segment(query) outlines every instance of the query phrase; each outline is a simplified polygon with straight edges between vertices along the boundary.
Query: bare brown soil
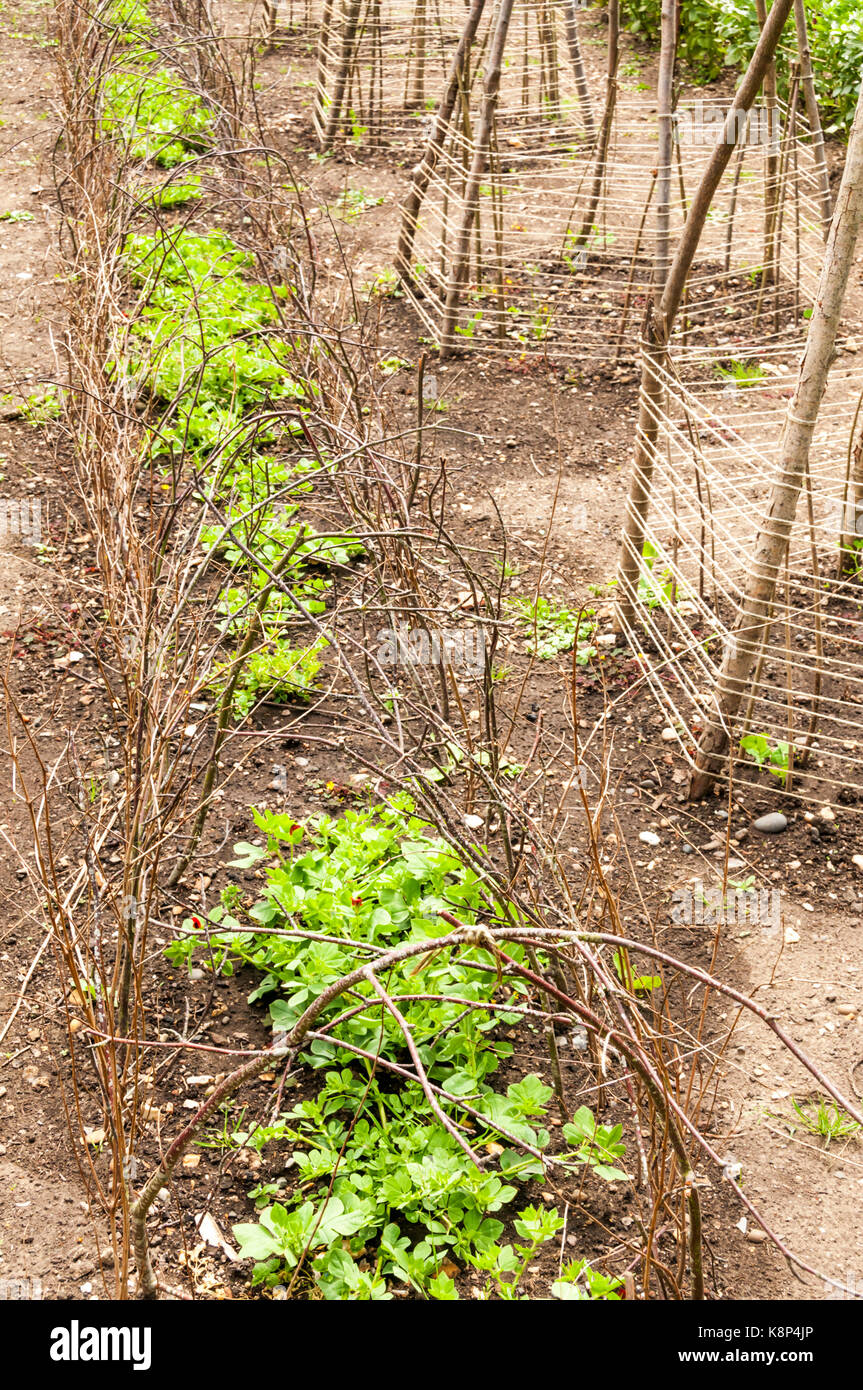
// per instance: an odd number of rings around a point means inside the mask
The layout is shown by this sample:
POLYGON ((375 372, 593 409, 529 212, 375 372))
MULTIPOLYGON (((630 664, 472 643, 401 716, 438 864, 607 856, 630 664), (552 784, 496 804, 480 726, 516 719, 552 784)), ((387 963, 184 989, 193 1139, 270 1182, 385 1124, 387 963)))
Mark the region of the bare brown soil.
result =
MULTIPOLYGON (((612 576, 635 419, 636 381, 629 366, 583 370, 553 360, 471 356, 433 369, 446 407, 425 447, 448 462, 454 526, 461 542, 481 556, 500 545, 499 509, 521 589, 610 610, 589 591, 612 576)), ((28 974, 44 939, 32 869, 32 835, 4 747, 0 754, 3 793, 0 820, 0 1030, 23 990, 21 1005, 0 1051, 0 1278, 39 1280, 45 1298, 111 1297, 114 1284, 103 1224, 88 1211, 86 1168, 105 1160, 83 1148, 65 1113, 75 1106, 56 968, 49 948, 28 974)), ((858 1094, 863 1078, 863 878, 850 859, 863 850, 863 831, 856 808, 837 806, 835 822, 806 822, 801 809, 768 784, 739 798, 731 814, 739 876, 782 889, 784 939, 732 927, 719 943, 714 969, 772 1010, 825 1071, 858 1094), (785 810, 791 824, 780 837, 760 837, 748 827, 758 813, 785 810)), ((628 652, 617 651, 579 677, 579 722, 585 739, 610 699, 615 818, 603 827, 609 879, 619 892, 624 923, 635 935, 652 925, 659 944, 704 967, 714 958, 714 933, 671 922, 671 894, 696 879, 712 882, 725 857, 725 803, 687 804, 682 771, 660 736, 663 723, 628 652), (638 837, 647 829, 660 837, 651 850, 638 837)), ((0 656, 12 696, 26 713, 46 764, 59 751, 61 730, 73 728, 81 760, 105 758, 106 715, 99 702, 90 661, 56 667, 76 646, 77 620, 65 583, 87 581, 87 537, 76 532, 61 436, 14 417, 14 403, 0 425, 0 496, 39 494, 53 550, 46 565, 29 547, 9 543, 0 553, 0 656)), ((858 1139, 830 1145, 789 1129, 790 1101, 812 1085, 764 1030, 743 1019, 718 1066, 716 1103, 706 1127, 717 1150, 742 1163, 747 1190, 794 1251, 835 1279, 863 1281, 860 1268, 863 1149, 858 1139)), ((21 397, 55 376, 49 324, 58 340, 50 204, 47 162, 56 128, 50 107, 52 78, 41 9, 18 4, 3 10, 0 208, 32 211, 34 221, 0 222, 0 311, 3 389, 21 397)), ((405 161, 351 153, 319 164, 310 160, 308 59, 294 47, 263 59, 261 106, 319 206, 331 204, 347 184, 385 200, 339 228, 344 262, 320 220, 321 277, 333 300, 344 293, 346 265, 358 286, 390 265, 405 161)), ((229 1240, 231 1221, 249 1220, 252 1181, 284 1175, 282 1157, 197 1149, 154 1227, 155 1256, 166 1279, 203 1298, 247 1297, 248 1273, 197 1240, 191 1218, 208 1210, 229 1240)), ((774 1248, 738 1228, 741 1211, 719 1174, 700 1170, 712 1297, 818 1299, 826 1292, 815 1280, 800 1283, 774 1248)), ((267 1036, 263 1009, 245 1004, 251 979, 190 981, 163 963, 154 970, 150 1003, 158 1035, 206 1040, 214 1047, 255 1046, 267 1036)), ((271 780, 279 722, 264 716, 241 782, 230 783, 203 850, 219 857, 160 908, 165 917, 212 905, 223 882, 232 842, 249 834, 249 806, 275 803, 271 780)), ((351 762, 317 743, 281 743, 279 760, 289 767, 287 806, 295 817, 338 804, 326 786, 348 782, 351 762)), ((568 729, 569 657, 534 664, 513 741, 517 756, 529 755, 539 715, 550 746, 568 729)), ((630 1202, 604 1193, 584 1199, 570 1240, 578 1251, 624 1267, 630 1202)), ((152 1162, 194 1090, 185 1076, 220 1069, 218 1052, 201 1064, 192 1052, 165 1072, 150 1099, 155 1115, 143 1152, 152 1162)), ((418 361, 423 330, 404 299, 376 299, 380 356, 418 361)), ((268 1113, 282 1078, 263 1077, 238 1100, 255 1116, 268 1113)), ((413 379, 407 370, 386 383, 396 412, 410 418, 413 379)), ((525 1034, 512 1061, 520 1070, 544 1065, 539 1043, 525 1034)), ((572 1058, 565 1077, 574 1099, 593 1088, 589 1069, 572 1058)), ((528 661, 514 633, 506 654, 515 690, 528 661)), ((531 794, 538 805, 562 770, 550 760, 531 794)), ((97 1098, 82 1075, 76 1101, 86 1122, 97 1098)), ((554 1254, 532 1270, 533 1289, 543 1293, 554 1254)), ((36 779, 36 759, 24 750, 22 768, 36 779)), ((584 839, 573 820, 573 850, 578 854, 584 839)), ((717 1006, 711 1029, 729 1023, 717 1006)))

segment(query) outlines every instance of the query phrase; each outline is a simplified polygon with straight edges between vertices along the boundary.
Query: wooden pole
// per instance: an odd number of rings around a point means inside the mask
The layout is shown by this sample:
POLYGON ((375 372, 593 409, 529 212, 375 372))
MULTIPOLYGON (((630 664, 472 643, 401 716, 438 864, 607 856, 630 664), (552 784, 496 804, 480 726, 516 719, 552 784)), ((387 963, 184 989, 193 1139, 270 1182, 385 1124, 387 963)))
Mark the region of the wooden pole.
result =
POLYGON ((596 123, 580 42, 577 20, 578 7, 577 0, 565 0, 565 15, 566 39, 577 94, 582 110, 585 132, 591 145, 595 142, 596 135, 596 123))
POLYGON ((662 0, 661 19, 661 42, 657 94, 659 141, 656 191, 657 197, 655 259, 654 264, 654 306, 659 310, 670 264, 670 222, 673 148, 674 144, 673 91, 677 36, 677 0, 662 0))
POLYGON ((500 84, 503 56, 514 0, 501 0, 496 26, 489 53, 488 66, 483 88, 483 102, 474 142, 474 152, 463 201, 462 218, 455 240, 453 263, 447 289, 441 340, 440 360, 445 360, 454 350, 454 327, 468 269, 471 231, 478 213, 480 185, 487 166, 490 141, 500 84))
POLYGON ((355 43, 362 0, 346 0, 343 16, 343 25, 340 55, 334 78, 331 102, 326 112, 326 121, 320 139, 320 147, 323 152, 330 149, 340 124, 343 102, 349 74, 355 59, 355 43))
POLYGON ((760 525, 741 609, 729 636, 715 692, 715 713, 703 736, 690 786, 690 799, 697 799, 707 793, 723 764, 734 721, 742 701, 775 596, 779 572, 787 551, 801 489, 805 481, 817 415, 824 395, 858 237, 863 221, 863 98, 861 94, 849 142, 848 152, 795 393, 787 409, 778 467, 767 506, 760 525))
POLYGON ((609 22, 606 92, 605 108, 596 152, 593 185, 580 230, 572 242, 576 248, 582 246, 587 240, 594 224, 603 182, 617 97, 617 72, 619 61, 619 0, 611 0, 609 7, 609 22))
POLYGON ((456 101, 459 97, 465 63, 476 35, 486 0, 472 0, 472 4, 451 64, 446 89, 437 111, 428 144, 420 162, 412 171, 410 187, 402 208, 402 217, 394 267, 407 286, 414 283, 411 264, 418 215, 430 181, 439 160, 456 101))
POLYGON ((775 0, 772 9, 693 200, 667 277, 658 312, 651 301, 645 321, 641 392, 635 452, 618 572, 618 618, 621 626, 628 627, 633 620, 649 504, 662 389, 660 372, 684 289, 714 195, 731 158, 746 114, 750 111, 793 5, 793 0, 775 0))
POLYGON ((794 11, 800 67, 800 74, 812 144, 813 157, 818 181, 823 235, 826 242, 832 217, 833 208, 824 138, 814 81, 807 28, 804 0, 795 0, 794 11))

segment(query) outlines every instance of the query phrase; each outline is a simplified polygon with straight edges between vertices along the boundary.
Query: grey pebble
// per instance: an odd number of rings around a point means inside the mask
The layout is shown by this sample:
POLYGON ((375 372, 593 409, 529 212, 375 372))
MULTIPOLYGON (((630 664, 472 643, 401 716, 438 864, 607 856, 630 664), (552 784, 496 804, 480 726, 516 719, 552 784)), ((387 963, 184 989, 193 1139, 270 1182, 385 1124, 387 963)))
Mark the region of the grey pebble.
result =
POLYGON ((763 815, 752 823, 752 828, 764 834, 776 834, 786 830, 788 823, 787 819, 783 814, 776 812, 763 815))

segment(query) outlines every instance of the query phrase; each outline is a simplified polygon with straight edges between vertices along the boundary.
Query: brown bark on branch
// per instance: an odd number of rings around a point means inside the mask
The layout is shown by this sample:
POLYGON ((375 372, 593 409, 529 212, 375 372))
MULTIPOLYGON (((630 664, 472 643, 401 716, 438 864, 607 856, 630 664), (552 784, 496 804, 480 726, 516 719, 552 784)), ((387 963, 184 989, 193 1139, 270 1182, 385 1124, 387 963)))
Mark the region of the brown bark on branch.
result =
POLYGON ((735 148, 740 130, 746 125, 743 116, 750 111, 793 5, 793 0, 775 0, 757 46, 726 119, 725 125, 695 194, 668 274, 658 311, 649 312, 644 331, 641 394, 635 453, 617 580, 619 624, 625 629, 632 624, 648 513, 662 392, 660 371, 683 294, 685 283, 697 250, 711 203, 735 148))
POLYGON ((833 205, 823 132, 814 81, 805 12, 804 0, 794 0, 794 11, 800 67, 801 84, 803 89, 819 191, 823 235, 826 241, 829 231, 833 210, 833 205))
POLYGON ((448 284, 441 337, 440 359, 444 360, 454 349, 454 330, 469 263, 471 233, 479 211, 479 189, 488 161, 489 148, 500 84, 504 50, 513 8, 514 0, 501 0, 488 60, 488 70, 485 78, 482 107, 474 144, 474 152, 464 196, 462 218, 455 241, 454 256, 448 284))
POLYGON ((690 786, 690 799, 697 799, 707 793, 723 764, 735 720, 767 627, 780 569, 786 553, 802 486, 805 480, 816 419, 824 395, 856 244, 863 219, 863 96, 862 92, 850 138, 845 168, 825 254, 825 259, 795 393, 787 409, 778 469, 756 541, 748 582, 740 611, 729 636, 715 691, 715 712, 703 736, 690 786))
POLYGON ((420 163, 413 169, 410 188, 402 208, 402 217, 395 262, 395 267, 404 283, 413 284, 411 262, 419 210, 440 156, 460 89, 466 58, 471 49, 484 8, 485 0, 474 0, 450 67, 446 90, 437 112, 429 141, 420 163))

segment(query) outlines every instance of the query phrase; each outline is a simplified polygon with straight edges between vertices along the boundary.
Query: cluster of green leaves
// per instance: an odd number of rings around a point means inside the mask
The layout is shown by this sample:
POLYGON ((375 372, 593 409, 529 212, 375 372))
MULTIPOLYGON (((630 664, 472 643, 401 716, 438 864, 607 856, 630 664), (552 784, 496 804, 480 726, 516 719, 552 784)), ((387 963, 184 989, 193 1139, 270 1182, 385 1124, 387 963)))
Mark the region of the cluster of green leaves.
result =
POLYGON ((576 662, 582 666, 598 653, 590 640, 597 629, 592 609, 585 610, 580 614, 543 596, 531 597, 516 597, 508 600, 507 609, 519 624, 527 638, 527 650, 543 661, 576 648, 576 662))
POLYGON ((666 568, 658 568, 656 562, 659 558, 659 551, 651 542, 646 541, 642 551, 642 566, 639 579, 638 592, 638 599, 650 608, 667 607, 672 604, 676 590, 679 598, 679 587, 676 588, 674 575, 666 568))
MULTIPOLYGON (((307 699, 319 669, 325 636, 297 644, 291 631, 324 611, 328 583, 320 572, 324 566, 345 565, 363 549, 355 537, 321 538, 295 520, 300 494, 311 486, 308 477, 320 466, 305 458, 286 460, 260 455, 261 446, 283 436, 303 436, 299 418, 318 393, 314 383, 290 370, 295 347, 284 331, 279 300, 287 298, 290 289, 257 283, 250 275, 255 258, 218 229, 204 234, 162 231, 129 236, 124 249, 124 270, 140 295, 123 358, 113 368, 130 387, 161 406, 160 418, 147 437, 147 450, 154 467, 162 455, 191 455, 205 473, 212 450, 231 439, 231 464, 211 466, 210 495, 221 504, 226 522, 205 527, 200 538, 204 548, 221 552, 239 580, 227 585, 216 603, 226 637, 242 637, 253 621, 261 639, 233 683, 234 665, 229 659, 215 670, 213 688, 218 695, 232 682, 233 714, 244 718, 261 699, 307 699), (280 429, 246 416, 257 407, 286 399, 296 403, 296 419, 280 429), (292 557, 279 586, 258 613, 260 593, 287 550, 292 557)), ((120 36, 130 43, 125 62, 108 73, 104 88, 106 129, 122 132, 133 156, 172 168, 201 146, 212 127, 212 115, 147 46, 147 32, 154 26, 144 0, 118 0, 109 15, 120 36)), ((201 177, 181 172, 162 187, 143 186, 142 205, 165 210, 200 196, 201 177)))
MULTIPOLYGON (((326 638, 318 637, 310 646, 293 649, 282 638, 269 641, 246 658, 233 693, 232 706, 234 713, 241 718, 245 718, 259 702, 267 699, 278 702, 308 700, 321 665, 319 654, 326 645, 326 638)), ((217 666, 213 674, 212 688, 219 694, 225 688, 234 669, 230 661, 217 666)))
MULTIPOLYGON (((404 1035, 369 983, 360 983, 321 1014, 331 1036, 310 1040, 302 1060, 324 1073, 322 1089, 263 1130, 234 1133, 235 1141, 260 1149, 268 1144, 289 1145, 298 1180, 290 1191, 285 1178, 256 1188, 252 1195, 263 1209, 256 1221, 234 1229, 243 1255, 256 1259, 255 1281, 272 1285, 284 1279, 308 1248, 311 1276, 326 1298, 379 1299, 388 1297, 387 1280, 404 1281, 422 1296, 451 1299, 458 1295, 444 1262, 458 1259, 488 1274, 488 1292, 518 1298, 518 1282, 535 1249, 559 1229, 556 1213, 523 1211, 515 1222, 524 1246, 501 1246, 504 1209, 514 1203, 520 1182, 543 1176, 542 1160, 511 1145, 515 1139, 542 1153, 551 1142, 544 1121, 552 1089, 530 1074, 497 1092, 489 1080, 514 1051, 498 1027, 519 1022, 524 983, 499 979, 493 955, 483 946, 435 949, 435 942, 451 930, 438 914, 446 907, 467 924, 501 917, 502 911, 477 873, 419 819, 408 796, 398 794, 387 807, 348 811, 339 820, 320 815, 302 826, 285 816, 254 813, 267 844, 236 845, 236 867, 267 863, 262 900, 245 910, 238 889, 228 890, 201 930, 186 922, 187 935, 167 949, 172 963, 191 965, 193 960, 228 973, 243 963, 261 974, 249 1000, 267 999, 274 1031, 290 1031, 310 1003, 369 954, 362 947, 389 947, 405 941, 428 942, 428 951, 389 970, 386 987, 412 1034, 429 1079, 454 1099, 441 1101, 476 1151, 493 1152, 498 1171, 480 1171, 431 1109, 422 1088, 410 1081, 396 1089, 370 1058, 407 1061, 404 1035), (291 939, 277 932, 294 926, 318 937, 291 939)), ((584 1106, 563 1129, 564 1160, 574 1171, 587 1166, 605 1182, 623 1181, 621 1128, 600 1126, 584 1106)), ((590 1296, 590 1280, 582 1279, 579 1296, 590 1296)))
POLYGON ((266 331, 280 319, 276 295, 286 296, 289 291, 251 282, 240 273, 254 264, 254 257, 237 247, 225 233, 215 231, 201 236, 184 230, 176 234, 136 235, 129 238, 123 259, 132 282, 142 288, 142 307, 132 328, 133 350, 126 370, 143 381, 150 393, 172 409, 161 421, 154 449, 208 450, 237 429, 246 410, 266 400, 290 397, 303 401, 313 388, 292 378, 287 368, 292 346, 283 337, 266 331))
POLYGON ((35 427, 41 427, 60 417, 64 402, 64 393, 53 386, 49 386, 43 391, 30 394, 23 401, 17 400, 10 392, 0 396, 0 404, 19 408, 22 418, 35 427))
MULTIPOLYGON (((818 0, 818 4, 806 5, 815 80, 821 105, 836 129, 849 129, 858 97, 863 66, 863 27, 860 20, 859 0, 818 0)), ((754 0, 687 0, 681 7, 680 56, 699 81, 708 82, 719 76, 723 66, 746 67, 754 50, 760 33, 754 0)), ((622 15, 626 28, 653 43, 659 42, 661 0, 622 0, 622 15)), ((785 60, 780 62, 780 81, 787 86, 788 64, 785 60)), ((793 55, 793 38, 787 54, 793 55)))
POLYGON ((164 184, 142 188, 140 195, 145 203, 155 208, 165 211, 199 199, 201 195, 201 178, 197 174, 180 179, 172 179, 164 184))
POLYGON ((774 775, 784 782, 787 777, 789 769, 791 746, 787 741, 780 740, 773 742, 763 733, 745 735, 740 742, 741 750, 751 756, 759 767, 763 766, 774 775))
MULTIPOLYGON (((288 371, 294 348, 281 329, 278 299, 289 293, 251 280, 254 257, 221 231, 164 233, 130 236, 123 255, 127 275, 141 293, 139 312, 133 320, 124 373, 164 407, 151 435, 150 452, 155 461, 165 451, 196 454, 203 467, 211 450, 229 436, 237 441, 229 464, 214 476, 212 486, 226 519, 204 526, 200 538, 203 548, 218 551, 240 579, 224 589, 217 603, 227 636, 245 633, 262 589, 287 550, 292 559, 257 622, 262 643, 249 657, 233 692, 233 713, 244 718, 260 699, 306 699, 312 689, 325 640, 320 636, 308 646, 295 643, 290 634, 313 614, 324 613, 330 581, 320 572, 326 567, 347 565, 363 548, 355 536, 319 537, 296 519, 300 502, 322 465, 304 456, 288 459, 258 452, 260 445, 275 438, 275 431, 244 423, 249 412, 269 400, 295 401, 298 417, 316 397, 315 384, 288 371)), ((228 661, 216 672, 213 689, 224 691, 232 673, 228 661)))
POLYGON ((792 1097, 792 1107, 796 1117, 791 1123, 791 1133, 799 1128, 824 1140, 827 1147, 832 1140, 846 1139, 860 1134, 861 1126, 844 1109, 827 1097, 814 1095, 800 1099, 792 1097))
POLYGON ((122 137, 133 158, 152 161, 163 168, 171 168, 183 162, 190 152, 204 149, 213 129, 214 115, 183 83, 177 74, 161 66, 161 60, 156 53, 139 47, 132 50, 129 62, 115 68, 107 75, 104 86, 104 127, 106 132, 122 137))
POLYGON ((731 360, 727 366, 717 361, 714 367, 715 374, 724 381, 733 383, 739 387, 753 386, 765 378, 767 372, 755 361, 731 360))
POLYGON ((156 25, 145 0, 115 0, 105 18, 105 22, 115 30, 119 39, 129 42, 134 41, 137 37, 151 33, 155 30, 156 25))

